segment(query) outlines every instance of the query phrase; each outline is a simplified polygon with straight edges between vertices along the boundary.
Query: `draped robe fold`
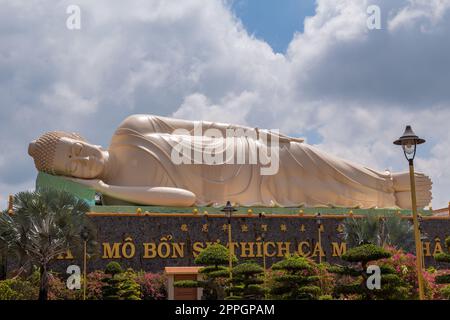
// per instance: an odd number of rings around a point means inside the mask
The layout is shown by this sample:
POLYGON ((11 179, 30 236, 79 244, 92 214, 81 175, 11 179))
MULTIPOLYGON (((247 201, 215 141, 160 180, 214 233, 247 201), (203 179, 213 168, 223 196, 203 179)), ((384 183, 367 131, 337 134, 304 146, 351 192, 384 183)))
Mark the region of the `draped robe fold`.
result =
MULTIPOLYGON (((378 172, 360 165, 327 154, 310 145, 294 141, 288 142, 280 142, 279 155, 279 171, 273 175, 261 175, 261 163, 252 164, 221 163, 212 165, 204 164, 175 164, 172 160, 172 152, 175 145, 191 145, 196 151, 214 148, 226 145, 226 139, 199 138, 192 135, 170 134, 176 128, 162 117, 148 116, 148 127, 130 125, 125 121, 114 134, 109 149, 110 154, 117 161, 119 169, 109 174, 105 179, 105 183, 125 186, 174 187, 188 190, 196 194, 196 205, 223 205, 228 201, 244 206, 280 206, 285 207, 310 206, 356 207, 365 208, 390 208, 396 206, 392 179, 389 173, 378 172)), ((248 155, 249 150, 254 150, 260 142, 250 137, 233 137, 236 148, 240 148, 248 155)), ((224 124, 207 123, 206 127, 216 127, 223 128, 224 124)), ((121 204, 120 200, 106 199, 107 204, 121 204)), ((225 147, 218 154, 226 161, 225 147)))

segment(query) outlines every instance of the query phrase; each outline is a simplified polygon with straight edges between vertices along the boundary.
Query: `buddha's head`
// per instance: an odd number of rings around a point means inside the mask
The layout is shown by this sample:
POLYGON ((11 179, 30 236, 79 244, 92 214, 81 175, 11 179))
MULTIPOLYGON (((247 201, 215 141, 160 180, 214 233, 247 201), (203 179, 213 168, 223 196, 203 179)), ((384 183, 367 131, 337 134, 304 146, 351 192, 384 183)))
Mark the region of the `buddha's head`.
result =
POLYGON ((74 133, 69 133, 56 131, 46 133, 29 144, 28 153, 34 160, 37 170, 51 174, 56 175, 70 176, 83 179, 93 179, 99 177, 104 170, 107 154, 100 146, 93 145, 87 142, 80 136, 74 133))

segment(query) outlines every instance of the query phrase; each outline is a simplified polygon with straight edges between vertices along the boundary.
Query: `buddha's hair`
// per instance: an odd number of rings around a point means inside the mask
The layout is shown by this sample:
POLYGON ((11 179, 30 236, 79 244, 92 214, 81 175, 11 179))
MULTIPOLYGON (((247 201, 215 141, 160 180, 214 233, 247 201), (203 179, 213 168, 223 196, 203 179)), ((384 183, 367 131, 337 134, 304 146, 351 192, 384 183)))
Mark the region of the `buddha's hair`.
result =
POLYGON ((33 157, 35 165, 37 170, 48 173, 52 174, 56 174, 54 167, 54 159, 57 145, 62 138, 69 138, 71 139, 84 141, 86 140, 76 133, 70 133, 59 131, 51 131, 53 132, 48 132, 39 137, 38 139, 30 143, 28 151, 29 155, 33 157))

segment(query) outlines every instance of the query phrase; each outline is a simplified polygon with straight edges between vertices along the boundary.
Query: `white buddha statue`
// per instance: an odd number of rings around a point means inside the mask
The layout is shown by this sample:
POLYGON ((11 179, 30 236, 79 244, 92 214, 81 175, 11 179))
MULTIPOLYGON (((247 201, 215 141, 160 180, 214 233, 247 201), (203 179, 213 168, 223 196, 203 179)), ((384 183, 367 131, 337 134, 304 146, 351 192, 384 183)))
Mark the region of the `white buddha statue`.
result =
MULTIPOLYGON (((203 121, 190 121, 147 115, 133 115, 124 120, 114 134, 107 150, 89 143, 77 134, 61 132, 49 132, 29 144, 29 154, 33 157, 37 170, 66 177, 103 193, 106 204, 131 204, 169 206, 224 205, 228 200, 240 206, 257 206, 308 207, 321 206, 359 208, 402 208, 407 209, 411 208, 409 174, 381 172, 327 154, 305 143, 299 139, 272 132, 247 127, 203 121), (227 162, 224 146, 231 141, 236 155, 241 150, 248 159, 261 144, 258 137, 263 133, 273 140, 280 142, 274 160, 278 161, 277 170, 269 174, 261 174, 268 164, 241 161, 227 162), (174 160, 174 155, 178 155, 180 146, 190 146, 197 150, 214 150, 208 158, 221 159, 212 164, 174 160), (195 132, 197 127, 203 132, 211 130, 224 136, 200 138, 195 132), (246 131, 247 135, 230 138, 224 137, 228 130, 246 131)), ((431 201, 431 180, 423 174, 416 173, 418 207, 426 207, 431 201)))

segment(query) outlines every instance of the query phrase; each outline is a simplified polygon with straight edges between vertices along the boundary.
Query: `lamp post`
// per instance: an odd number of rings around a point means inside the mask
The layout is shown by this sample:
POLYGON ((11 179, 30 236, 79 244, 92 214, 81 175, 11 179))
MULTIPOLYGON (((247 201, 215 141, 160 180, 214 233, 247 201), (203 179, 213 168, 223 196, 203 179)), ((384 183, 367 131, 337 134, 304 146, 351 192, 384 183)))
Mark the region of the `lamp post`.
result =
MULTIPOLYGON (((419 225, 419 229, 421 244, 423 245, 424 242, 428 239, 427 235, 423 232, 422 224, 423 220, 422 216, 419 215, 418 218, 419 225)), ((422 262, 422 268, 425 269, 426 269, 425 260, 425 255, 422 250, 422 259, 421 264, 422 262)))
POLYGON ((228 219, 228 233, 229 253, 229 273, 230 283, 232 279, 232 240, 231 221, 232 213, 238 210, 236 209, 232 206, 230 201, 227 201, 226 206, 220 211, 224 212, 228 219))
MULTIPOLYGON (((264 283, 264 286, 266 286, 266 282, 267 278, 266 273, 266 263, 265 244, 265 232, 262 226, 262 222, 265 215, 264 213, 259 213, 260 223, 260 230, 262 245, 263 264, 264 283)), ((265 294, 265 298, 267 296, 266 292, 265 294)))
POLYGON ((316 222, 318 229, 318 235, 319 253, 319 263, 322 263, 322 255, 321 257, 322 249, 322 243, 321 239, 322 225, 321 214, 319 213, 317 213, 316 218, 316 222))
POLYGON ((14 214, 13 205, 14 207, 14 197, 13 195, 9 195, 8 202, 8 213, 10 216, 14 214))
POLYGON ((408 125, 405 130, 404 134, 393 143, 402 146, 405 156, 409 163, 409 167, 411 190, 412 207, 413 215, 414 230, 416 253, 416 259, 417 273, 419 288, 419 296, 420 300, 425 300, 423 280, 422 263, 423 248, 420 236, 419 225, 417 210, 414 169, 414 160, 416 153, 417 146, 426 142, 425 140, 420 138, 413 132, 412 128, 408 125))
POLYGON ((86 296, 87 278, 87 243, 89 236, 89 232, 86 226, 85 226, 80 233, 80 236, 83 241, 84 248, 83 253, 83 300, 86 300, 86 296))

